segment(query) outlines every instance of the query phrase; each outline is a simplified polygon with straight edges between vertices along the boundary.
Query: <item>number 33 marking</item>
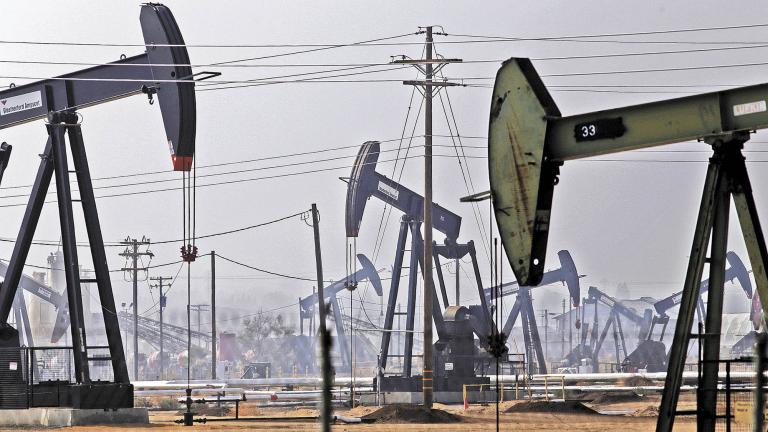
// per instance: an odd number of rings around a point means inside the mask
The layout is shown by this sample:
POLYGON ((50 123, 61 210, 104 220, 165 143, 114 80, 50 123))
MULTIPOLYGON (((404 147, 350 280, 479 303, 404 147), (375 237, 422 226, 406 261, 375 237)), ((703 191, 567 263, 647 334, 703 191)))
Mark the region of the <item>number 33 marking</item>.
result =
POLYGON ((596 130, 595 125, 586 125, 581 127, 581 133, 582 137, 588 137, 595 136, 596 132, 596 130))

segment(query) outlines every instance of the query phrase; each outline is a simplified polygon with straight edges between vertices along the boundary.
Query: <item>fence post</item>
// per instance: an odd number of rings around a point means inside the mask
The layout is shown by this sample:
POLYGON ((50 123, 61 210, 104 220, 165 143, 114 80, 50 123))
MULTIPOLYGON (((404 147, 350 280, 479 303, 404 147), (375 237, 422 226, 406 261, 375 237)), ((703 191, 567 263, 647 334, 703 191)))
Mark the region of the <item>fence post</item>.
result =
POLYGON ((467 385, 465 384, 463 384, 462 389, 463 398, 463 402, 464 410, 466 411, 468 407, 467 389, 467 385))
POLYGON ((565 400, 565 376, 561 376, 561 382, 562 398, 564 402, 565 400))
POLYGON ((761 432, 764 430, 764 406, 765 404, 764 389, 766 383, 765 374, 765 368, 767 338, 766 333, 757 333, 756 360, 756 382, 754 398, 754 411, 753 430, 761 432))

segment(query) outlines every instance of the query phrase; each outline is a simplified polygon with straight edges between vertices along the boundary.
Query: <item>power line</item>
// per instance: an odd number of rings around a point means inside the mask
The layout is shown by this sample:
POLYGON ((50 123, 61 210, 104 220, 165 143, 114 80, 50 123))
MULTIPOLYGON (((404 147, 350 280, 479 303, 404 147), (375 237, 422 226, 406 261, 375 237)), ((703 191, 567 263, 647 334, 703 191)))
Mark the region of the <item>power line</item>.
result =
MULTIPOLYGON (((307 212, 303 211, 261 223, 210 234, 195 237, 197 239, 202 239, 216 237, 245 231, 269 225, 289 219, 300 215, 307 212)), ((37 241, 33 241, 31 244, 49 246, 57 246, 58 242, 46 240, 39 240, 37 241)), ((183 241, 183 239, 172 239, 174 240, 153 241, 152 244, 157 245, 161 244, 178 243, 183 241)), ((121 243, 113 243, 104 245, 107 247, 121 247, 125 245, 121 243)), ((8 242, 15 243, 16 239, 7 238, 0 238, 0 242, 8 242)), ((77 244, 82 247, 90 247, 87 243, 77 244)), ((146 268, 152 268, 156 266, 150 266, 146 268)), ((174 264, 178 262, 174 262, 169 264, 174 264)))
MULTIPOLYGON (((351 145, 341 146, 301 152, 297 152, 279 155, 225 162, 202 165, 198 166, 197 169, 205 169, 217 167, 244 164, 294 157, 311 155, 353 148, 359 148, 360 144, 353 144, 351 145)), ((92 181, 99 181, 123 178, 134 178, 139 176, 176 173, 176 171, 168 170, 157 170, 159 171, 138 172, 93 178, 92 181)), ((2 186, 0 190, 24 188, 32 188, 33 184, 26 185, 2 186)), ((393 139, 379 140, 380 143, 398 142, 399 138, 393 139)), ((469 148, 485 149, 487 146, 465 146, 469 148)), ((433 135, 433 137, 446 138, 450 138, 450 135, 433 135)), ((435 144, 434 147, 444 147, 448 148, 453 147, 448 145, 439 145, 435 144)), ((486 139, 488 138, 476 136, 474 137, 465 137, 463 138, 486 139)), ((409 138, 416 138, 423 137, 423 135, 417 135, 409 138)), ((384 150, 385 153, 392 150, 384 150)))
MULTIPOLYGON (((198 48, 316 48, 317 49, 287 53, 281 53, 281 55, 289 55, 328 49, 356 46, 389 46, 394 44, 390 43, 381 44, 376 42, 400 38, 417 34, 416 31, 399 35, 385 37, 350 43, 320 43, 246 44, 151 44, 92 42, 9 40, 0 40, 0 44, 33 45, 110 47, 175 47, 198 48)), ((502 41, 553 41, 613 37, 640 36, 652 35, 742 29, 768 27, 765 23, 735 25, 691 28, 612 33, 530 37, 476 35, 468 34, 446 34, 446 36, 497 40, 502 41)), ((424 45, 424 42, 400 42, 393 45, 424 45)), ((441 41, 440 43, 470 42, 474 41, 441 41)))
MULTIPOLYGON (((305 281, 315 282, 318 280, 313 278, 308 278, 276 272, 269 270, 264 269, 243 263, 223 256, 217 253, 216 256, 224 260, 237 265, 253 270, 260 272, 265 273, 284 278, 305 281)), ((334 282, 331 280, 327 280, 323 282, 334 282)))
MULTIPOLYGON (((768 48, 768 43, 757 43, 752 45, 683 49, 656 51, 650 51, 576 55, 535 57, 529 57, 535 61, 549 61, 625 57, 664 55, 730 51, 768 48)), ((360 68, 389 66, 391 70, 401 69, 392 63, 374 62, 359 62, 357 63, 278 63, 266 64, 262 63, 250 64, 231 64, 217 65, 218 68, 284 68, 327 67, 342 68, 304 73, 313 74, 326 73, 360 68)), ((127 63, 104 63, 94 62, 6 59, 0 60, 0 64, 57 66, 104 67, 147 67, 143 64, 127 63)), ((167 63, 155 63, 152 67, 183 67, 202 68, 211 67, 213 64, 167 63)), ((494 63, 505 62, 506 58, 498 59, 464 59, 459 65, 494 63)), ((273 77, 260 78, 265 80, 267 79, 299 76, 302 74, 292 74, 273 77)), ((205 82, 198 85, 204 86, 205 82)))
MULTIPOLYGON (((758 23, 756 24, 744 24, 724 26, 704 27, 681 29, 672 29, 644 31, 589 34, 585 34, 565 36, 548 36, 532 38, 523 38, 521 39, 542 40, 581 39, 612 37, 641 36, 653 35, 711 31, 742 29, 768 27, 767 23, 758 23)), ((449 36, 491 39, 520 40, 521 38, 516 37, 461 34, 449 34, 449 36)))
MULTIPOLYGON (((241 183, 290 177, 301 175, 340 170, 341 169, 348 169, 352 167, 351 165, 340 166, 317 169, 257 177, 216 182, 201 185, 197 185, 197 189, 216 186, 241 183)), ((111 194, 96 196, 97 199, 141 195, 180 190, 182 187, 170 187, 166 188, 146 190, 111 194)), ((9 204, 0 205, 0 208, 27 206, 26 202, 25 203, 9 204)), ((401 159, 423 157, 423 155, 405 156, 401 159)), ((379 161, 379 163, 386 163, 393 162, 398 159, 391 159, 389 160, 379 161)), ((451 155, 437 155, 436 153, 435 157, 454 157, 451 155)), ((469 156, 469 158, 485 158, 480 156, 469 156)), ((45 203, 54 203, 57 201, 47 201, 45 203)))
MULTIPOLYGON (((305 165, 310 165, 356 157, 351 155, 345 155, 328 158, 274 165, 244 169, 227 171, 200 175, 196 178, 203 178, 214 177, 260 171, 305 165)), ((153 184, 172 182, 176 182, 179 180, 177 179, 164 179, 148 180, 129 183, 124 183, 93 187, 94 190, 101 189, 111 189, 124 187, 139 186, 153 184)), ((18 194, 14 195, 8 195, 0 196, 0 199, 27 197, 27 194, 18 194)), ((393 149, 388 150, 383 150, 377 153, 386 153, 396 151, 393 149)), ((56 191, 51 191, 46 195, 55 195, 56 191)), ((242 161, 231 163, 243 163, 242 161)))

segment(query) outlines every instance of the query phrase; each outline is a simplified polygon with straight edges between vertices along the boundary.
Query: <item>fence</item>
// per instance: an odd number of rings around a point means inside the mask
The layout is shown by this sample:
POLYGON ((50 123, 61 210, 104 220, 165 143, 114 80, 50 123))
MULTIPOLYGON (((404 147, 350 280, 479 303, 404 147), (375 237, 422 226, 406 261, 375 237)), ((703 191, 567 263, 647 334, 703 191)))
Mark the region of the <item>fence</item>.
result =
MULTIPOLYGON (((58 385, 76 382, 72 347, 21 347, 19 348, 0 348, 0 405, 0 409, 19 409, 37 405, 37 401, 57 399, 58 385)), ((88 347, 90 376, 92 381, 113 381, 113 371, 108 348, 103 346, 88 347)))

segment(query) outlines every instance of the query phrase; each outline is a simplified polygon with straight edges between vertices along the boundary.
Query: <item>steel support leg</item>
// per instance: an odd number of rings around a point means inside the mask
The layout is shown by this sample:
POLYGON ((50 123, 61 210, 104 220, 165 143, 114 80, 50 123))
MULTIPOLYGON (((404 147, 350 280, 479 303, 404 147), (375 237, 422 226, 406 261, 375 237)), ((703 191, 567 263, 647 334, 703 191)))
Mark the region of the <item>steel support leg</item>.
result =
POLYGON ((351 368, 351 354, 344 330, 343 317, 338 300, 335 294, 330 296, 330 300, 336 328, 337 340, 339 348, 339 353, 343 366, 351 368))
POLYGON ((716 198, 715 213, 713 223, 711 249, 709 263, 709 285, 705 324, 705 335, 703 339, 703 351, 702 380, 699 384, 698 393, 698 414, 697 429, 702 432, 714 432, 716 424, 717 398, 717 386, 719 366, 720 337, 722 318, 728 232, 730 204, 730 193, 726 187, 727 172, 721 177, 720 186, 716 198))
MULTIPOLYGON (((29 320, 28 310, 23 292, 19 290, 18 295, 18 309, 20 313, 21 323, 23 324, 25 337, 27 346, 32 347, 36 346, 33 337, 29 320)), ((40 377, 38 364, 37 364, 35 351, 33 349, 30 353, 30 358, 32 366, 30 370, 31 370, 35 377, 40 377)), ((31 379, 30 382, 34 382, 31 379)))
POLYGON ((49 135, 40 163, 25 211, 21 225, 5 275, 4 281, 0 286, 0 322, 7 323, 23 270, 46 197, 53 173, 52 148, 51 139, 49 135))
POLYGON ((400 281, 404 256, 404 249, 408 233, 408 224, 407 220, 404 216, 401 220, 396 252, 391 281, 386 312, 384 322, 384 332, 382 333, 381 346, 379 358, 379 368, 382 375, 386 369, 390 344, 392 335, 394 317, 398 294, 399 283, 400 281))
MULTIPOLYGON (((620 317, 617 314, 615 322, 618 332, 618 336, 619 336, 624 358, 626 358, 628 356, 623 329, 622 326, 620 317)), ((620 363, 624 359, 620 359, 619 360, 617 356, 617 362, 620 363)))
POLYGON ((764 314, 768 317, 768 253, 764 233, 761 227, 750 183, 743 156, 733 159, 729 174, 733 185, 733 198, 749 257, 753 275, 764 314))
POLYGON ((533 345, 538 361, 538 373, 545 374, 547 373, 546 359, 545 359, 542 347, 533 306, 529 290, 526 290, 523 307, 525 307, 526 317, 528 322, 530 334, 532 338, 533 345))
MULTIPOLYGON (((76 382, 83 384, 90 382, 89 366, 87 356, 87 345, 79 277, 79 269, 74 222, 65 137, 65 126, 60 124, 49 124, 47 127, 52 140, 53 157, 54 161, 57 197, 62 239, 62 248, 65 262, 64 266, 70 317, 74 364, 75 364, 76 382)), ((77 122, 76 116, 72 121, 68 116, 64 116, 64 121, 77 122)))
POLYGON ((599 354, 605 339, 607 336, 609 330, 614 323, 615 317, 615 313, 612 311, 607 322, 605 324, 602 332, 600 336, 597 340, 592 352, 593 360, 593 372, 595 373, 599 372, 599 354))
POLYGON ((433 242, 433 257, 438 278, 438 282, 439 284, 443 302, 443 304, 446 308, 450 305, 447 294, 442 268, 440 261, 439 256, 435 242, 433 242))
POLYGON ((520 315, 522 300, 520 295, 518 295, 515 301, 508 317, 504 325, 503 329, 503 333, 509 336, 516 321, 519 315, 520 315))
MULTIPOLYGON (((433 323, 437 331, 439 340, 446 336, 445 324, 441 306, 438 301, 432 301, 432 307, 433 323)), ((423 259, 424 255, 423 250, 423 240, 417 224, 415 225, 416 229, 412 233, 412 238, 416 240, 416 247, 419 259, 419 268, 423 275, 424 267, 423 259)), ((432 288, 432 296, 433 300, 437 298, 436 291, 433 283, 432 288)))
POLYGON ((413 346, 416 300, 416 292, 418 277, 419 254, 418 253, 418 243, 415 236, 412 233, 418 231, 418 223, 414 222, 410 222, 412 232, 408 284, 408 301, 406 311, 406 330, 403 356, 403 377, 411 377, 412 367, 413 346))
POLYGON ((114 381, 118 383, 130 383, 125 357, 113 291, 109 274, 102 233, 94 195, 90 172, 80 125, 68 127, 68 135, 79 191, 95 274, 108 346, 114 375, 114 381))
POLYGON ((657 432, 668 432, 672 431, 686 357, 691 327, 699 294, 699 288, 709 242, 713 220, 716 197, 719 187, 722 165, 720 156, 716 153, 710 160, 708 168, 687 271, 673 340, 670 351, 668 368, 657 421, 657 432))
MULTIPOLYGON (((476 250, 473 241, 469 241, 467 244, 469 248, 469 253, 473 268, 479 297, 485 316, 486 322, 492 323, 493 321, 490 311, 490 308, 486 297, 484 291, 481 277, 479 267, 476 256, 476 250)), ((511 326, 508 331, 505 325, 504 333, 509 336, 511 330, 511 326)), ((514 325, 514 318, 511 324, 514 325)))

